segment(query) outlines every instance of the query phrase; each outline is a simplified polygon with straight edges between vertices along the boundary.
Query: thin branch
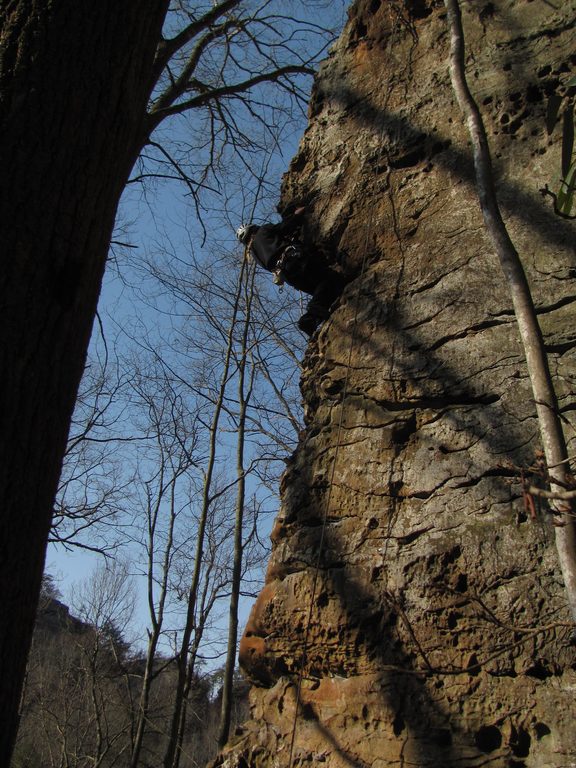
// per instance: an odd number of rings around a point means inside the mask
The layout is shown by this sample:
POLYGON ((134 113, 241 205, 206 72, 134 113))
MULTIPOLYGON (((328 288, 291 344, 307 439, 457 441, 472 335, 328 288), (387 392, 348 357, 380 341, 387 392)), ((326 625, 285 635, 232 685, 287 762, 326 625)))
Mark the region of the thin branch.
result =
POLYGON ((207 86, 192 78, 203 54, 210 44, 219 38, 226 36, 231 29, 238 28, 242 24, 236 19, 231 19, 223 24, 211 29, 197 42, 179 76, 175 79, 171 79, 171 85, 156 99, 149 112, 154 113, 168 108, 183 94, 193 86, 202 91, 208 90, 207 86))
POLYGON ((180 114, 186 111, 200 107, 227 97, 236 96, 246 92, 257 85, 266 82, 278 82, 283 77, 290 74, 299 74, 314 75, 314 70, 304 65, 289 65, 257 75, 240 82, 211 89, 183 102, 164 108, 152 109, 148 116, 148 135, 162 120, 171 115, 180 114))
POLYGON ((532 485, 528 487, 527 491, 530 495, 542 498, 549 499, 562 500, 566 501, 576 499, 576 490, 555 491, 553 492, 532 485))
POLYGON ((208 28, 216 21, 228 12, 239 5, 242 0, 224 0, 198 19, 194 21, 173 38, 161 41, 158 47, 153 69, 153 82, 157 84, 162 72, 176 52, 180 50, 197 35, 204 30, 208 28))

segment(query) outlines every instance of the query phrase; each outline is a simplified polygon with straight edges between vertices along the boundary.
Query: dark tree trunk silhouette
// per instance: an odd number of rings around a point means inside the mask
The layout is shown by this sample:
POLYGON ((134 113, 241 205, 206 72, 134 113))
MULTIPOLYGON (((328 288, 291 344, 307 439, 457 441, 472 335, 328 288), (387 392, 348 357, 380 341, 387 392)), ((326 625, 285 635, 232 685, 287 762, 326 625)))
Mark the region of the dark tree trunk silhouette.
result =
POLYGON ((0 499, 2 520, 0 538, 0 587, 4 603, 0 621, 0 764, 8 766, 16 731, 18 704, 36 609, 55 494, 71 416, 88 345, 118 201, 142 142, 142 127, 151 86, 154 57, 168 0, 61 0, 56 4, 41 0, 11 0, 0 11, 0 139, 3 178, 0 217, 2 237, 0 348, 1 352, 0 417, 2 436, 0 451, 0 499))

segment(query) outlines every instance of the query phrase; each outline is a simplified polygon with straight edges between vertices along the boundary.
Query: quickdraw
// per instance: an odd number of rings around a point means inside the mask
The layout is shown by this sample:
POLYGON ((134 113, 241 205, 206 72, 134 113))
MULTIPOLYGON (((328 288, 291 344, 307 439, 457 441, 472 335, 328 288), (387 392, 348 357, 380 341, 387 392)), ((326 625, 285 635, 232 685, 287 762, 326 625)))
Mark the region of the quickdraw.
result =
POLYGON ((296 261, 301 259, 303 255, 302 248, 298 245, 291 244, 286 247, 281 254, 273 271, 273 281, 276 285, 281 286, 286 282, 285 270, 288 263, 296 261))

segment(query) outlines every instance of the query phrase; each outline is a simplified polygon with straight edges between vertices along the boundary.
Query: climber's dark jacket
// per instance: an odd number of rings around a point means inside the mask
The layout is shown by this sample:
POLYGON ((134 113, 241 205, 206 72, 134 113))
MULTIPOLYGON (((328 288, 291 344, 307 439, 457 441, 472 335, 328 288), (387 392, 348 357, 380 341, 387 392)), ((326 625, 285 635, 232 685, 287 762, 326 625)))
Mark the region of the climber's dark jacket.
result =
POLYGON ((302 215, 303 209, 287 217, 277 224, 265 224, 255 229, 251 236, 250 247, 251 254, 259 264, 269 271, 274 271, 283 252, 288 251, 280 266, 282 280, 297 289, 312 296, 305 313, 300 319, 298 323, 300 329, 311 335, 320 322, 329 317, 330 307, 342 291, 346 282, 345 278, 328 265, 322 256, 306 242, 302 242, 304 220, 302 215))
POLYGON ((265 224, 258 227, 251 239, 250 249, 253 256, 259 264, 269 271, 273 271, 282 252, 288 246, 302 222, 302 216, 293 214, 277 224, 265 224))

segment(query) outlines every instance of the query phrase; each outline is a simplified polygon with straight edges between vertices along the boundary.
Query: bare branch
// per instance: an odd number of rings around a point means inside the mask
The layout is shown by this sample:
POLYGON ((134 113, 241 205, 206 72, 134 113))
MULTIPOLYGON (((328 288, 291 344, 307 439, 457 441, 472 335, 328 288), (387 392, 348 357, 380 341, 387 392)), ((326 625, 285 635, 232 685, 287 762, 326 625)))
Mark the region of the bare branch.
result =
POLYGON ((282 85, 282 78, 290 74, 300 74, 313 75, 315 70, 303 65, 288 65, 272 71, 253 76, 243 81, 230 85, 225 85, 207 90, 188 100, 165 108, 153 108, 148 117, 150 132, 164 119, 170 115, 179 114, 189 110, 201 107, 213 102, 217 102, 224 98, 240 95, 248 91, 257 85, 266 82, 278 82, 282 85))
POLYGON ((163 70, 173 56, 195 37, 204 30, 208 28, 216 21, 234 8, 240 5, 241 0, 226 0, 216 5, 208 12, 190 24, 177 35, 173 38, 168 40, 163 40, 159 43, 153 68, 154 83, 156 83, 160 77, 163 70))
POLYGON ((150 109, 150 114, 154 114, 167 109, 184 93, 192 89, 207 91, 208 87, 198 80, 193 79, 193 75, 201 59, 202 55, 211 43, 221 37, 225 37, 230 30, 240 27, 242 23, 235 19, 231 19, 223 24, 210 30, 198 41, 181 73, 176 79, 172 79, 169 87, 155 100, 150 109))
POLYGON ((576 490, 553 491, 554 492, 543 489, 536 486, 530 485, 527 489, 527 491, 530 495, 539 497, 541 498, 557 500, 571 500, 576 499, 576 490))

